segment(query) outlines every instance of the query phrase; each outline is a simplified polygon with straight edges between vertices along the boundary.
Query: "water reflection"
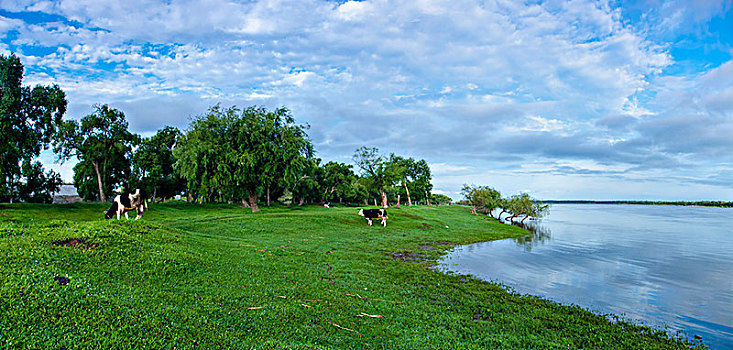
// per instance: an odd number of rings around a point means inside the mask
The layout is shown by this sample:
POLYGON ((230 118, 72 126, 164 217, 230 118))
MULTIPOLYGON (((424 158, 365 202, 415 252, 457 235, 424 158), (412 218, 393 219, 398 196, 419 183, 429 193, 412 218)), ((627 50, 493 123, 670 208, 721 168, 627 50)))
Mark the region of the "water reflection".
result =
POLYGON ((733 209, 626 205, 555 205, 551 214, 539 222, 527 222, 530 234, 522 238, 487 242, 458 247, 439 262, 438 270, 467 274, 506 285, 518 292, 544 296, 555 301, 580 305, 602 314, 613 313, 625 319, 675 331, 682 330, 689 336, 699 335, 713 348, 733 350, 733 277, 733 230, 730 225, 733 220, 733 209))
POLYGON ((515 243, 529 253, 534 248, 548 243, 552 240, 550 228, 541 224, 541 221, 537 220, 533 220, 526 223, 517 222, 512 224, 530 232, 530 234, 525 236, 513 239, 515 243))

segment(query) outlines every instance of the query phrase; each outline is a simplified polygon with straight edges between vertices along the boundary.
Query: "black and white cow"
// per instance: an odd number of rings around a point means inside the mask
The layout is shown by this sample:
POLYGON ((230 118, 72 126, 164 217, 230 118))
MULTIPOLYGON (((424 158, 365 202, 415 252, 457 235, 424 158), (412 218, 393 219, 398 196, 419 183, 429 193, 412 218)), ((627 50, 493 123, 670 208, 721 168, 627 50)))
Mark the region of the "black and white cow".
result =
POLYGON ((386 220, 388 219, 387 214, 385 209, 359 209, 358 215, 365 217, 369 225, 372 226, 372 219, 381 219, 382 226, 386 227, 386 220))
POLYGON ((136 220, 141 218, 142 213, 147 209, 147 205, 143 191, 137 188, 135 192, 123 192, 115 197, 111 207, 108 211, 105 212, 105 219, 110 219, 116 214, 118 221, 121 215, 124 213, 126 219, 129 219, 127 212, 128 211, 136 210, 137 215, 136 220))

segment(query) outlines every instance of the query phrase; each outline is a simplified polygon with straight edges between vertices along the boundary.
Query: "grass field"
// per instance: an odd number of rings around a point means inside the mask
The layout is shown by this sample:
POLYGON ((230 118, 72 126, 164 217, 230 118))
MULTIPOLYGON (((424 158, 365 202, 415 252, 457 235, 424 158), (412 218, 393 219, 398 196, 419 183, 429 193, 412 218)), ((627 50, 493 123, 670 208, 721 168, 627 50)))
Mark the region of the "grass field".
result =
POLYGON ((498 286, 469 277, 441 274, 428 268, 452 244, 521 236, 526 232, 488 218, 471 215, 462 207, 415 207, 389 210, 389 226, 370 226, 350 208, 267 208, 255 214, 234 205, 194 205, 174 203, 152 205, 141 221, 103 221, 103 204, 39 205, 22 204, 0 205, 0 349, 217 348, 252 349, 684 349, 690 345, 661 332, 623 322, 614 322, 576 307, 562 306, 537 298, 509 293, 498 286))

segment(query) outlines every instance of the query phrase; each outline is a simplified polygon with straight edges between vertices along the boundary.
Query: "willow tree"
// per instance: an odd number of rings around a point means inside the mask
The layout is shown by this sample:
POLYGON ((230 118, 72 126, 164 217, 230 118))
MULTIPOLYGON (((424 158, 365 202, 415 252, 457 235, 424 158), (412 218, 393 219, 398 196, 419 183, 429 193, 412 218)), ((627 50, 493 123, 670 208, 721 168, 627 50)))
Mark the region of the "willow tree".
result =
POLYGON ((174 152, 176 160, 174 166, 188 182, 189 188, 203 195, 211 195, 215 192, 231 200, 239 198, 255 212, 259 211, 258 200, 261 191, 266 191, 277 184, 289 184, 295 182, 313 154, 313 147, 306 134, 307 126, 297 125, 289 110, 281 107, 271 112, 262 107, 249 107, 243 110, 233 107, 222 109, 219 105, 209 109, 207 113, 194 119, 190 130, 179 140, 174 152))

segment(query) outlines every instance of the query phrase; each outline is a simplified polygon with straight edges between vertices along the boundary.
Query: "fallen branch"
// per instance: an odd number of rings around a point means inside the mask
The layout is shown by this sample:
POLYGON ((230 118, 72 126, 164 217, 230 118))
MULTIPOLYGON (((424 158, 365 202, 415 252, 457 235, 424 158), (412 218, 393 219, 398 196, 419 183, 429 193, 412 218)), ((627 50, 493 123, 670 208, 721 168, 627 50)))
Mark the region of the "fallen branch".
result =
POLYGON ((366 298, 361 296, 357 294, 356 295, 352 294, 346 294, 347 296, 356 297, 357 297, 363 300, 369 300, 369 298, 366 298))
POLYGON ((247 310, 251 310, 262 309, 265 307, 251 307, 247 308, 247 310))
POLYGON ((358 315, 355 316, 359 317, 363 317, 378 318, 382 318, 385 316, 381 315, 373 315, 367 314, 363 312, 358 315))
POLYGON ((360 332, 358 332, 354 330, 343 327, 337 324, 332 321, 329 321, 330 324, 340 329, 341 329, 352 332, 359 334, 360 338, 361 337, 359 333, 360 332))

